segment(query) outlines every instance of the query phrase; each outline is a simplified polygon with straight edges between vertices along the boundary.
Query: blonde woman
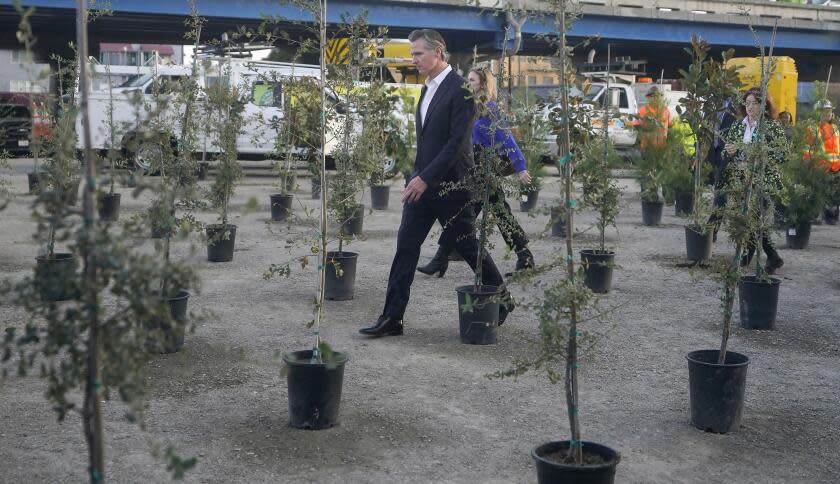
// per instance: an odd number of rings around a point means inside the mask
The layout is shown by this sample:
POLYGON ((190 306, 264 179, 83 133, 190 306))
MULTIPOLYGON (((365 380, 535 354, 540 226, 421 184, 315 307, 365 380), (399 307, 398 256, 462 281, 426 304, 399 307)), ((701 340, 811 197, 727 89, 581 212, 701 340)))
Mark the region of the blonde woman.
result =
MULTIPOLYGON (((526 185, 531 183, 532 179, 526 168, 526 161, 509 129, 501 127, 503 114, 497 104, 497 91, 495 79, 492 73, 486 68, 472 68, 467 78, 474 95, 477 115, 473 124, 472 137, 476 162, 480 161, 487 147, 492 147, 500 157, 509 161, 512 171, 516 173, 521 183, 526 185)), ((497 191, 491 194, 490 203, 495 206, 501 200, 504 208, 497 216, 506 222, 498 225, 507 246, 517 254, 516 271, 534 267, 533 255, 528 247, 528 240, 523 230, 514 217, 511 209, 505 198, 503 193, 497 191)), ((448 257, 453 248, 444 246, 440 237, 438 250, 432 260, 427 265, 416 268, 421 273, 443 277, 448 267, 448 257)), ((481 210, 479 206, 475 214, 481 210)))

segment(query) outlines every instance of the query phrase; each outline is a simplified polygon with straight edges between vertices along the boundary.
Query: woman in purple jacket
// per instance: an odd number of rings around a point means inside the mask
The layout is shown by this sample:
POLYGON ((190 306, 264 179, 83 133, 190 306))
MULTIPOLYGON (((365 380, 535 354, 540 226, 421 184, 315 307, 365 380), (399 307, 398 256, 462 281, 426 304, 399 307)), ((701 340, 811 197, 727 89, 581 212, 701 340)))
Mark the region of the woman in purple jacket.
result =
MULTIPOLYGON (((503 114, 497 104, 497 91, 495 78, 487 68, 474 68, 469 72, 468 80, 475 96, 478 116, 473 125, 472 140, 475 149, 477 162, 483 155, 483 151, 488 147, 493 147, 501 158, 509 161, 522 184, 529 185, 532 179, 526 168, 526 161, 509 128, 502 126, 503 114)), ((533 255, 528 247, 528 240, 523 230, 514 217, 503 193, 494 191, 490 198, 490 203, 495 206, 501 200, 505 211, 496 215, 500 218, 505 222, 498 225, 506 244, 517 254, 516 271, 534 267, 533 255)), ((453 248, 443 246, 439 240, 439 247, 433 259, 425 266, 418 266, 417 270, 421 273, 443 277, 448 267, 448 257, 453 248)), ((476 216, 481 209, 477 205, 476 216)))

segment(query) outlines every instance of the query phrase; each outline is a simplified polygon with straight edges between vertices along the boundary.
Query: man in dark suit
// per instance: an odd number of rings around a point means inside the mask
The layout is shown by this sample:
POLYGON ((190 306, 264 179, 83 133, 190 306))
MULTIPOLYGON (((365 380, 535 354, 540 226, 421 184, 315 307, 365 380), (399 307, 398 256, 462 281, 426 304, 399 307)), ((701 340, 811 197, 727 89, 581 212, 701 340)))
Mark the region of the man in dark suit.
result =
MULTIPOLYGON (((360 329, 360 333, 374 337, 403 334, 403 315, 407 305, 421 247, 436 219, 444 228, 443 237, 461 254, 474 270, 479 248, 474 233, 474 213, 467 207, 469 194, 464 190, 441 192, 443 183, 462 181, 473 164, 473 151, 471 137, 475 108, 470 92, 465 89, 466 81, 448 66, 445 41, 437 31, 422 28, 410 33, 411 53, 418 72, 426 78, 416 114, 417 150, 413 172, 402 196, 403 210, 397 241, 397 246, 389 277, 384 310, 373 325, 360 329)), ((503 287, 504 281, 492 259, 487 253, 482 259, 482 284, 503 287)), ((500 306, 499 325, 503 322, 513 305, 509 302, 500 306)), ((502 298, 510 300, 506 289, 502 298)))
POLYGON ((712 164, 713 168, 712 176, 714 181, 715 193, 713 205, 714 209, 707 222, 713 226, 713 240, 716 241, 717 235, 721 222, 721 216, 720 212, 726 204, 727 198, 724 192, 725 188, 725 175, 729 159, 724 152, 724 136, 738 119, 733 113, 733 106, 728 102, 718 114, 718 121, 715 127, 716 134, 714 140, 707 156, 708 161, 712 164))

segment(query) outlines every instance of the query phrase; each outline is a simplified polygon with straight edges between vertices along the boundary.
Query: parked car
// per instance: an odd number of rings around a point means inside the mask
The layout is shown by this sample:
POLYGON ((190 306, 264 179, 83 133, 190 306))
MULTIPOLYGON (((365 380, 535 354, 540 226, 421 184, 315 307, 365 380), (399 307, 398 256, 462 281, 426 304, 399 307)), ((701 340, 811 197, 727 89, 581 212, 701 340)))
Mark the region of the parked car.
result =
POLYGON ((19 104, 3 103, 0 106, 0 146, 4 150, 12 154, 19 155, 24 155, 28 153, 30 148, 30 139, 32 123, 32 119, 31 112, 28 106, 19 104))

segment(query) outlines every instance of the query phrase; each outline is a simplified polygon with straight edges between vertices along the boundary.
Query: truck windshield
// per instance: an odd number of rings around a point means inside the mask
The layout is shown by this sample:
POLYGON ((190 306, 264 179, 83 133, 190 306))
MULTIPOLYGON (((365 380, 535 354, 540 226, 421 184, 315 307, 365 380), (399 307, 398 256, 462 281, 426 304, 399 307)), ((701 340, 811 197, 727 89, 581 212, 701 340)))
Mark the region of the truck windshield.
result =
POLYGON ((139 74, 135 75, 131 75, 128 79, 118 86, 118 88, 124 88, 141 87, 147 83, 153 76, 150 74, 139 74))

